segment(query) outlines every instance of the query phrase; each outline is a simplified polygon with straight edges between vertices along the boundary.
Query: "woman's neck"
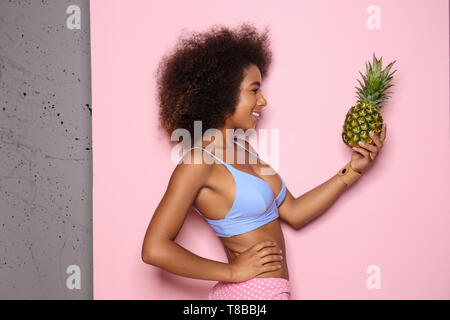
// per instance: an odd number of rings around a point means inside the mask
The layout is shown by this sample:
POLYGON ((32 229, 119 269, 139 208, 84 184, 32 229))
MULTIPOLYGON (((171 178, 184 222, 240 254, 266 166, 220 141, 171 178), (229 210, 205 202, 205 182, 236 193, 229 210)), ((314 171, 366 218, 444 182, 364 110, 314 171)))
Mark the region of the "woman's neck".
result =
POLYGON ((210 146, 210 147, 227 149, 228 148, 234 148, 234 128, 228 128, 224 127, 219 129, 213 130, 208 133, 203 135, 201 143, 203 147, 210 146))

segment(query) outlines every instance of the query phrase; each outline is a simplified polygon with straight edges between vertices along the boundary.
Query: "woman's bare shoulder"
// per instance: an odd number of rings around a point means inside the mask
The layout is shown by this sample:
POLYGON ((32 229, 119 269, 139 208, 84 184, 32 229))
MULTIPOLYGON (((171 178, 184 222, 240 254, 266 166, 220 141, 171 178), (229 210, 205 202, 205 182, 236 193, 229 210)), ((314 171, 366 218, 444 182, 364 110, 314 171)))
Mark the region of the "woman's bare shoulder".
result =
POLYGON ((186 181, 190 181, 196 184, 200 183, 203 184, 211 172, 212 166, 207 162, 204 159, 210 156, 203 151, 204 150, 198 149, 193 149, 195 150, 190 150, 184 154, 173 171, 171 176, 171 180, 175 183, 186 183, 186 181))
MULTIPOLYGON (((186 215, 194 201, 199 191, 207 181, 211 168, 206 164, 185 163, 189 161, 180 161, 174 169, 171 175, 165 192, 154 213, 146 235, 146 243, 151 243, 150 237, 169 239, 174 239, 178 233, 182 225, 186 215)), ((189 153, 183 157, 190 157, 185 160, 193 160, 193 156, 189 153)))

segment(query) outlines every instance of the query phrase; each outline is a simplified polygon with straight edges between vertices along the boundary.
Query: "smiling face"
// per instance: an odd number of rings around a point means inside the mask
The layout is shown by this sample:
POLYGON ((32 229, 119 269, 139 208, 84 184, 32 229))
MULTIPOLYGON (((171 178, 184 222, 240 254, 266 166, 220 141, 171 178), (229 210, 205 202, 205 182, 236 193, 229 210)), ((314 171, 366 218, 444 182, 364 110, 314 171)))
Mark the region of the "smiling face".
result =
POLYGON ((244 78, 240 86, 240 98, 235 111, 226 121, 226 127, 231 128, 247 130, 255 127, 261 117, 262 109, 266 106, 267 102, 263 96, 260 89, 262 80, 261 79, 261 74, 258 67, 252 64, 244 70, 244 78))

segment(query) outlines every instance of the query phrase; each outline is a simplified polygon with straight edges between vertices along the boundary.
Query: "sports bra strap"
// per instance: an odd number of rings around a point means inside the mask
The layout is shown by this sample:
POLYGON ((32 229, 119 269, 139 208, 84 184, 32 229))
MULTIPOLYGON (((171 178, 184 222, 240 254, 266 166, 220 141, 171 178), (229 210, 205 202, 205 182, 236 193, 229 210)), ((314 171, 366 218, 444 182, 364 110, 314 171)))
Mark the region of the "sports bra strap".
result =
POLYGON ((259 158, 259 156, 253 152, 249 150, 240 144, 235 140, 233 140, 234 143, 238 145, 242 148, 246 150, 250 153, 254 155, 255 157, 259 158))
POLYGON ((218 161, 226 166, 230 165, 226 163, 219 158, 217 157, 213 154, 207 150, 203 148, 199 147, 194 147, 189 150, 196 149, 201 149, 205 151, 210 154, 213 158, 217 159, 218 161))
MULTIPOLYGON (((189 150, 196 149, 201 149, 205 151, 210 154, 213 158, 217 159, 218 161, 226 166, 229 166, 229 164, 224 162, 224 161, 219 158, 204 148, 200 147, 193 147, 189 150)), ((259 158, 259 156, 253 152, 249 150, 236 141, 234 139, 233 142, 239 146, 255 156, 255 157, 259 158)))

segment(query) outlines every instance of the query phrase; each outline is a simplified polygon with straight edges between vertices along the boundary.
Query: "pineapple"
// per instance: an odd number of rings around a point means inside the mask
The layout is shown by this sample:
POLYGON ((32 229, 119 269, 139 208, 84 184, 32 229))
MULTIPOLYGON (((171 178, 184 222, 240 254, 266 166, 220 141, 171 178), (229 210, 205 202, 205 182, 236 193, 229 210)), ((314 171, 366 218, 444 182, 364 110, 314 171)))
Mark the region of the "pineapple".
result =
POLYGON ((359 79, 360 88, 356 87, 358 99, 356 105, 351 107, 346 116, 345 122, 343 126, 342 137, 344 143, 351 147, 358 146, 359 140, 369 144, 375 145, 374 141, 370 138, 369 131, 374 131, 375 135, 380 135, 383 122, 382 114, 377 110, 382 107, 382 102, 388 98, 386 90, 394 85, 389 84, 396 70, 389 74, 390 69, 396 61, 392 62, 382 71, 382 56, 378 61, 373 53, 373 65, 366 61, 366 75, 361 74, 364 84, 359 79))

